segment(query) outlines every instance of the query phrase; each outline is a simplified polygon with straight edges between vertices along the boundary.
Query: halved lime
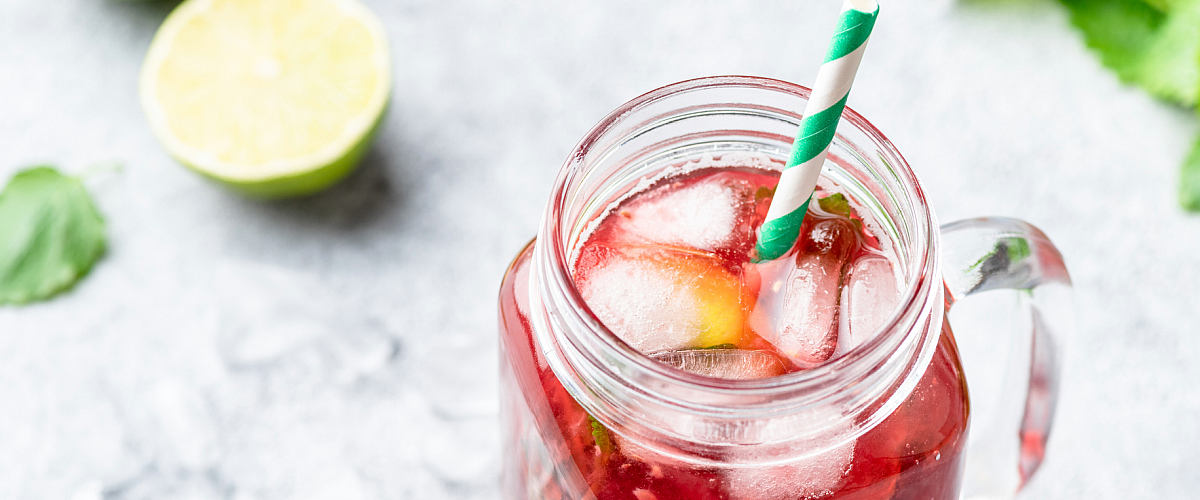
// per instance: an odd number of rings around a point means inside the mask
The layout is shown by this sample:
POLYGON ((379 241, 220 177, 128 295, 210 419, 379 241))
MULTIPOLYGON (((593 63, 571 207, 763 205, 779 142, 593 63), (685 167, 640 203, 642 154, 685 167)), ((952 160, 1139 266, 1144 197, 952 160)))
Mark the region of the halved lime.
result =
POLYGON ((171 155, 190 168, 242 192, 258 197, 275 198, 308 194, 326 188, 348 174, 366 152, 385 109, 391 85, 390 64, 386 35, 376 16, 355 0, 186 0, 168 16, 152 41, 141 75, 141 99, 153 131, 171 155))

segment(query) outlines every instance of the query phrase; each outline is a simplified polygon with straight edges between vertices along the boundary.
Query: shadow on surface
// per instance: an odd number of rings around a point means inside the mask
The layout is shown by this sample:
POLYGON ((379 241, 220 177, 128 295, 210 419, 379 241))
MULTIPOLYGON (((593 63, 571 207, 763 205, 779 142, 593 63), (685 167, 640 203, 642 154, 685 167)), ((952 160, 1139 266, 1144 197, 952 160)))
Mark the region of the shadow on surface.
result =
POLYGON ((124 15, 136 19, 139 23, 144 22, 153 25, 155 30, 173 9, 180 4, 183 0, 101 0, 101 8, 116 15, 124 15))
POLYGON ((295 199, 266 202, 247 202, 254 207, 248 209, 275 219, 281 219, 288 224, 333 231, 354 231, 367 227, 380 220, 386 214, 401 206, 405 196, 404 192, 405 186, 393 179, 395 161, 376 143, 353 173, 326 191, 313 195, 295 199))

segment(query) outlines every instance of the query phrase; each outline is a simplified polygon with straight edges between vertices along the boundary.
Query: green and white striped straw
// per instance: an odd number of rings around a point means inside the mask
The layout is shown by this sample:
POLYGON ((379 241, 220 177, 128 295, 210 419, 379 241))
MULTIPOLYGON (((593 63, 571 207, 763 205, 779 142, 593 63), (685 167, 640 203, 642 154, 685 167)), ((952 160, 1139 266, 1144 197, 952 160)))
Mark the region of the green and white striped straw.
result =
POLYGON ((876 0, 846 0, 824 62, 819 71, 809 100, 806 106, 792 150, 792 154, 783 171, 765 221, 759 231, 759 237, 756 247, 758 261, 767 261, 779 258, 789 251, 797 240, 801 226, 853 82, 879 11, 876 0))

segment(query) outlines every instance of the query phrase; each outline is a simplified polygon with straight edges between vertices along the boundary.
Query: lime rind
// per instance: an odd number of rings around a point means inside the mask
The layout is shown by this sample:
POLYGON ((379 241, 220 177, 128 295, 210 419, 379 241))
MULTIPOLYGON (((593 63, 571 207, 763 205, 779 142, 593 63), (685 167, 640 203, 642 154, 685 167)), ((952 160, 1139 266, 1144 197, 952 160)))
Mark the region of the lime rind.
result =
POLYGON ((283 175, 259 182, 251 182, 223 177, 190 165, 178 157, 176 159, 193 171, 249 197, 269 200, 274 199, 304 196, 314 194, 330 187, 352 173, 369 151, 378 133, 379 126, 386 113, 386 107, 385 112, 380 114, 379 118, 363 139, 340 158, 317 169, 283 175))

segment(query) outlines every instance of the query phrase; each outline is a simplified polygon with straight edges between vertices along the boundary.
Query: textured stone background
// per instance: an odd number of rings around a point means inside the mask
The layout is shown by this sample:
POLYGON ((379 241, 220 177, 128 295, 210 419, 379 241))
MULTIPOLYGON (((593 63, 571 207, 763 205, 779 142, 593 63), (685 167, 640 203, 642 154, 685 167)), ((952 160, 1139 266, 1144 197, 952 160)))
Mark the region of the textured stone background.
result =
MULTIPOLYGON (((25 165, 48 161, 74 173, 111 160, 126 166, 120 173, 93 173, 87 181, 109 223, 111 250, 92 275, 73 291, 48 303, 0 310, 0 499, 493 499, 500 452, 497 436, 495 293, 506 263, 533 234, 554 174, 578 138, 607 111, 645 91, 678 80, 714 74, 756 74, 811 84, 840 1, 740 1, 366 0, 389 28, 396 70, 394 101, 378 142, 358 174, 322 196, 282 203, 256 203, 227 193, 174 164, 152 138, 137 103, 137 73, 151 36, 174 3, 101 0, 0 0, 0 179, 25 165)), ((1026 495, 1032 499, 1189 498, 1200 490, 1200 338, 1200 217, 1182 214, 1175 203, 1176 167, 1197 131, 1196 118, 1118 83, 1085 49, 1056 3, 1046 0, 979 2, 913 0, 886 3, 850 103, 889 135, 921 175, 942 221, 987 214, 1024 217, 1059 242, 1076 280, 1079 324, 1049 459, 1026 495)))

